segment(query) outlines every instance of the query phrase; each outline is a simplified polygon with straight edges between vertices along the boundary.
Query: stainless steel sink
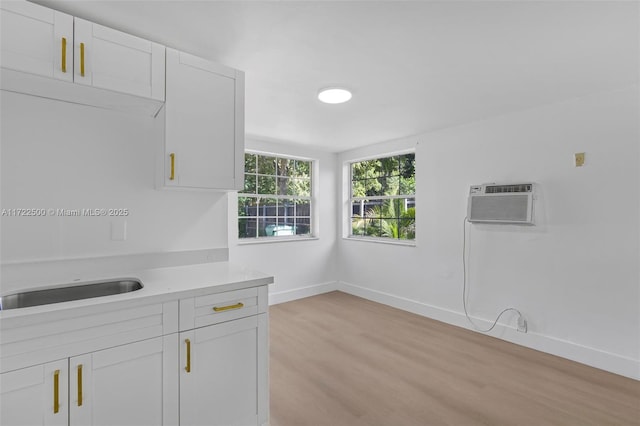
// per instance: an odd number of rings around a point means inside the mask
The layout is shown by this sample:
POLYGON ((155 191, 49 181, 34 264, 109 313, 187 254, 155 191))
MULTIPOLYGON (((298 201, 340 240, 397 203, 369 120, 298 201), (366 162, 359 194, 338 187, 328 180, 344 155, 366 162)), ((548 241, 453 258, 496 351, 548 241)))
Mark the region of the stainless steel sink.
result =
POLYGON ((120 280, 104 281, 91 283, 77 284, 23 292, 7 295, 0 297, 0 310, 4 310, 42 305, 77 300, 105 296, 131 292, 143 288, 143 284, 139 280, 133 279, 122 279, 120 280))

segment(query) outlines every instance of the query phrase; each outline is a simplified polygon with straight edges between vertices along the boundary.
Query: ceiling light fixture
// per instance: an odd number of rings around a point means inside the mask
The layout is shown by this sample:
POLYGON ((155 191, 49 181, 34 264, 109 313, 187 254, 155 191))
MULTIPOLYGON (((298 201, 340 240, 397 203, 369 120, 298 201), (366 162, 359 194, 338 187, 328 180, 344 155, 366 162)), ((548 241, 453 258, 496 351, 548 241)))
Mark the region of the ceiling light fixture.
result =
POLYGON ((343 103, 348 101, 352 98, 352 94, 349 90, 342 88, 335 87, 331 87, 320 90, 318 94, 318 98, 321 102, 331 104, 338 104, 343 103))

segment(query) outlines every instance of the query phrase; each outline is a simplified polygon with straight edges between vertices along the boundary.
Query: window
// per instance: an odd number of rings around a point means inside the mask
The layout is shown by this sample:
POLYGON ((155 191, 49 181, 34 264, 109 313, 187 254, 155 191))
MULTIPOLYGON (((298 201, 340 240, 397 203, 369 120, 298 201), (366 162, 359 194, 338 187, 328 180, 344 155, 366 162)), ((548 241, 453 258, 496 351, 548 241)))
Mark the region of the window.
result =
POLYGON ((360 237, 372 237, 399 240, 415 240, 415 152, 399 155, 350 163, 350 204, 351 236, 360 237))
POLYGON ((312 161, 278 156, 273 156, 251 153, 245 153, 245 186, 243 191, 238 194, 238 235, 240 239, 270 237, 277 237, 312 236, 312 161))

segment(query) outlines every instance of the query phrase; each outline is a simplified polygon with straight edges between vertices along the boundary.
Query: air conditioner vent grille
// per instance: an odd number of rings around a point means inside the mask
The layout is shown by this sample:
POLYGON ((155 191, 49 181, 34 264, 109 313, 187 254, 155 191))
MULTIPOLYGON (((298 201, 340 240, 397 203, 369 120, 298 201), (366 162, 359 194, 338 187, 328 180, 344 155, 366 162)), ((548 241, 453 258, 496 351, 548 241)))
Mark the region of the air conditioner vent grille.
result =
POLYGON ((493 184, 475 185, 470 187, 468 202, 467 221, 472 222, 498 223, 513 224, 533 224, 534 188, 534 183, 493 184))
POLYGON ((493 193, 491 194, 500 193, 513 193, 532 192, 532 184, 515 184, 513 185, 500 185, 486 186, 485 191, 486 194, 493 193))

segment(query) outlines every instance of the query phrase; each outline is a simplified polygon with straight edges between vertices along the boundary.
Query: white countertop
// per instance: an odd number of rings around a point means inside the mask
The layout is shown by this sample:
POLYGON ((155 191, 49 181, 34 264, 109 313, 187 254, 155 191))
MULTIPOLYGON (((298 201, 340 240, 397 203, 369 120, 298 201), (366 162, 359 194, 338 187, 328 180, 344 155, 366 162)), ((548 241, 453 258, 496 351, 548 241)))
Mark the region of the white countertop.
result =
MULTIPOLYGON (((191 265, 131 270, 120 273, 103 273, 98 276, 83 278, 82 282, 135 278, 142 282, 144 288, 129 293, 23 308, 0 311, 0 319, 3 323, 3 328, 17 321, 23 322, 28 319, 41 320, 45 316, 52 319, 65 315, 71 311, 78 313, 109 309, 117 309, 150 303, 157 303, 187 297, 192 297, 213 292, 221 292, 272 284, 274 277, 227 262, 213 262, 191 265)), ((35 287, 23 288, 20 291, 27 291, 67 284, 58 282, 35 287)))

